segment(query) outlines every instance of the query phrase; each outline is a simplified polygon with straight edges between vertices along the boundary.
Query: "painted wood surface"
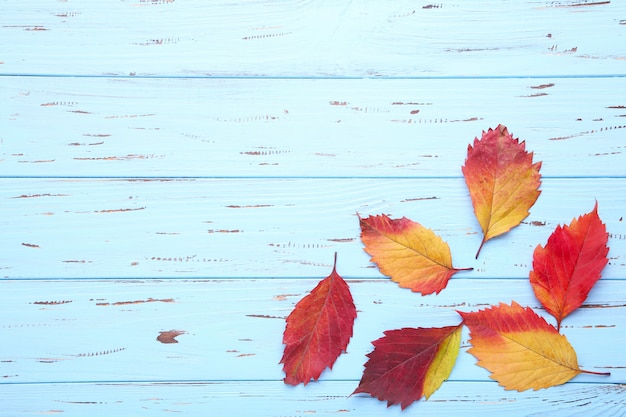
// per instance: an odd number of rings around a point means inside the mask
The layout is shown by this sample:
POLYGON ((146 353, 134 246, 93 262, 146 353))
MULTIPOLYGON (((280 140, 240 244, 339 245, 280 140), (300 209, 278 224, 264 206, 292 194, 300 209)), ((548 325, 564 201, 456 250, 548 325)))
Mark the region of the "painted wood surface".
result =
POLYGON ((625 51, 626 5, 621 1, 571 0, 518 1, 503 3, 497 0, 432 2, 421 0, 342 1, 248 0, 235 2, 219 0, 209 1, 142 0, 93 2, 6 0, 0 3, 0 38, 12 39, 0 56, 0 72, 7 74, 99 75, 148 76, 158 75, 282 77, 307 76, 334 77, 423 76, 598 75, 623 74, 625 51))
POLYGON ((169 415, 174 412, 217 416, 402 415, 625 416, 626 204, 626 3, 619 1, 351 1, 202 1, 142 0, 98 2, 0 0, 0 329, 0 416, 45 415, 169 415), (458 310, 467 312, 512 299, 541 311, 528 283, 533 248, 544 242, 555 227, 591 210, 596 201, 609 233, 609 264, 583 307, 565 320, 562 327, 585 369, 611 373, 610 378, 582 374, 563 386, 521 393, 505 391, 467 354, 468 334, 464 329, 461 354, 449 380, 427 401, 418 402, 404 411, 363 395, 349 396, 357 385, 372 342, 391 328, 458 324, 458 310), (499 123, 506 124, 543 163, 542 195, 523 224, 508 234, 487 243, 478 260, 473 258, 481 237, 460 169, 472 138, 499 123), (338 272, 348 280, 358 311, 354 336, 345 355, 317 382, 295 388, 283 384, 280 364, 284 320, 298 300, 331 271, 334 251, 339 255, 338 272), (359 241, 357 213, 408 216, 431 228, 450 244, 455 266, 475 268, 454 278, 440 295, 424 297, 399 288, 373 268, 359 241))
POLYGON ((164 176, 253 177, 257 176, 350 177, 460 177, 468 143, 488 128, 504 123, 543 161, 543 176, 624 176, 626 172, 624 161, 626 125, 626 78, 554 78, 401 80, 159 79, 2 77, 0 99, 8 104, 5 122, 13 134, 3 136, 2 174, 9 176, 164 176))
MULTIPOLYGON (((3 281, 2 329, 6 339, 14 341, 11 359, 3 359, 4 378, 3 395, 26 399, 34 391, 43 396, 36 402, 10 403, 10 409, 23 413, 54 410, 78 414, 83 410, 140 409, 145 402, 145 413, 173 408, 181 411, 209 409, 235 412, 243 407, 260 407, 251 411, 256 415, 304 415, 312 409, 323 415, 342 409, 355 414, 380 412, 385 406, 365 396, 346 398, 356 386, 370 342, 392 327, 428 325, 442 326, 459 323, 455 310, 471 311, 493 303, 516 301, 538 307, 526 280, 458 279, 437 297, 418 297, 383 280, 349 280, 359 313, 349 351, 320 382, 297 388, 281 386, 276 377, 280 372, 281 345, 272 341, 281 338, 285 317, 298 299, 317 283, 313 280, 281 279, 268 284, 263 280, 139 280, 41 281, 27 289, 21 282, 3 281), (177 332, 176 343, 163 343, 158 337, 167 332, 177 332), (503 290, 488 291, 494 284, 503 290)), ((624 380, 626 364, 621 353, 624 341, 624 286, 620 281, 601 281, 584 308, 566 319, 563 330, 577 351, 580 363, 592 370, 612 372, 609 378, 582 375, 565 387, 521 394, 506 392, 492 382, 469 354, 462 352, 449 381, 430 400, 411 408, 443 416, 456 406, 470 414, 511 410, 516 415, 577 407, 588 412, 615 413, 624 400, 620 384, 624 380), (562 400, 570 394, 572 403, 562 400), (601 408, 597 401, 607 402, 601 408), (602 341, 615 341, 607 346, 602 341)), ((463 333, 463 350, 467 349, 467 334, 463 333)))
POLYGON ((487 243, 485 253, 476 261, 474 256, 482 238, 482 232, 474 216, 467 189, 462 178, 422 179, 285 179, 36 179, 0 180, 0 197, 6 214, 0 220, 4 231, 1 276, 14 279, 45 278, 129 278, 212 277, 223 278, 326 277, 332 268, 333 253, 338 251, 343 276, 357 278, 381 278, 362 249, 357 213, 363 216, 385 213, 395 217, 407 216, 434 230, 450 244, 457 267, 475 267, 470 277, 509 278, 528 277, 535 245, 544 244, 555 227, 592 210, 596 200, 610 235, 611 263, 602 275, 607 279, 623 279, 626 273, 626 208, 623 203, 626 193, 626 181, 622 178, 544 179, 540 198, 525 223, 507 235, 487 243))
MULTIPOLYGON (((14 383, 101 382, 133 382, 275 380, 281 375, 282 337, 284 321, 296 302, 315 286, 317 279, 276 279, 269 283, 265 280, 237 279, 209 280, 124 280, 44 280, 26 288, 22 282, 2 281, 2 292, 4 296, 2 326, 5 337, 12 342, 13 354, 5 364, 6 380, 14 383), (22 313, 17 317, 10 313, 18 310, 22 313), (42 343, 32 343, 34 335, 42 343)), ((332 371, 324 373, 320 381, 334 380, 359 382, 366 353, 371 350, 370 342, 380 337, 385 330, 404 327, 437 327, 459 324, 460 318, 456 311, 472 311, 502 302, 510 304, 511 300, 540 309, 526 279, 480 279, 456 278, 438 297, 423 297, 400 289, 388 280, 366 279, 348 281, 359 313, 347 354, 340 357, 332 371), (500 291, 489 291, 497 286, 500 291)), ((626 292, 622 281, 606 280, 600 283, 582 309, 563 321, 564 333, 576 349, 582 367, 594 371, 610 371, 612 376, 578 375, 576 383, 622 383, 626 377, 626 358, 621 354, 625 341, 626 292)), ((485 370, 476 366, 471 355, 462 353, 449 379, 456 382, 490 381, 485 370)), ((463 348, 468 348, 466 329, 464 329, 463 348)), ((555 320, 544 313, 549 323, 555 320)))

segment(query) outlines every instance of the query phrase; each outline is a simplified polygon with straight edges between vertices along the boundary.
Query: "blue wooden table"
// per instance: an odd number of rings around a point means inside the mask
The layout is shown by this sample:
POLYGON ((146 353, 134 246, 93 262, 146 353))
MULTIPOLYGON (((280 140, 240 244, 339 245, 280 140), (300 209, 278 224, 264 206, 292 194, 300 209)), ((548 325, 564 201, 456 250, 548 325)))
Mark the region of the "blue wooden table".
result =
POLYGON ((258 416, 413 415, 516 416, 543 415, 617 416, 626 414, 626 4, 620 0, 500 1, 226 1, 140 0, 92 2, 0 0, 0 236, 0 416, 171 415, 258 416), (366 395, 349 396, 358 385, 372 342, 389 329, 454 325, 460 321, 455 310, 470 311, 513 300, 543 312, 528 283, 534 247, 545 242, 555 227, 592 210, 596 200, 609 234, 609 263, 583 307, 565 320, 562 330, 576 350, 581 367, 612 376, 580 375, 564 385, 537 391, 505 392, 467 352, 469 335, 464 329, 460 357, 449 379, 429 400, 416 402, 403 412, 366 395), (542 163, 542 193, 528 218, 513 231, 486 244, 477 260, 473 258, 482 237, 461 171, 470 141, 502 122, 542 163), (330 272, 335 251, 338 255, 337 270, 349 283, 359 313, 347 352, 316 382, 296 387, 285 385, 280 363, 285 318, 299 300, 330 272), (442 293, 425 297, 400 288, 374 268, 361 244, 357 213, 409 217, 432 229, 450 244, 455 266, 475 269, 455 276, 442 293))

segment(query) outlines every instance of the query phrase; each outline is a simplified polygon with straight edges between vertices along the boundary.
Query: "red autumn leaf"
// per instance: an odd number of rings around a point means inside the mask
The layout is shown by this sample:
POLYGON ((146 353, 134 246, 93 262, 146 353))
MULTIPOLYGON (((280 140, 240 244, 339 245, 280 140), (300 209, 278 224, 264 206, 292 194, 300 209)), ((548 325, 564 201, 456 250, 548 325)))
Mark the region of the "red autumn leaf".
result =
POLYGON ((513 138, 504 125, 498 125, 495 130, 491 129, 483 133, 481 139, 475 138, 473 147, 469 144, 466 162, 462 169, 471 197, 475 214, 483 231, 483 239, 476 255, 477 258, 482 247, 487 240, 502 234, 519 225, 523 219, 529 215, 529 210, 539 196, 541 162, 532 164, 533 154, 525 151, 525 143, 513 138))
POLYGON ((365 365, 365 369, 359 385, 353 393, 368 393, 382 401, 387 401, 389 406, 400 403, 402 410, 425 395, 427 400, 441 385, 451 372, 459 352, 462 325, 439 328, 405 328, 398 330, 385 331, 383 337, 373 342, 375 349, 367 355, 369 359, 365 365))
POLYGON ((336 253, 335 262, 332 273, 324 279, 307 295, 297 303, 294 309, 286 320, 286 328, 283 335, 284 353, 280 363, 284 364, 285 382, 291 385, 306 384, 312 379, 317 380, 324 369, 331 368, 340 354, 346 349, 353 332, 353 324, 356 317, 356 309, 348 285, 336 271, 336 253))
POLYGON ((601 276, 601 272, 608 261, 607 255, 609 250, 607 246, 608 236, 605 226, 597 215, 597 202, 593 211, 573 220, 569 226, 558 226, 549 238, 545 247, 538 245, 535 249, 533 259, 533 269, 530 273, 530 282, 536 296, 548 312, 557 319, 557 328, 560 328, 562 320, 584 302, 593 286, 601 276))
POLYGON ((478 359, 477 364, 491 372, 490 376, 506 389, 521 391, 532 389, 536 390, 562 384, 581 373, 600 375, 609 375, 611 374, 580 370, 576 353, 564 335, 560 334, 555 327, 549 324, 529 307, 525 308, 513 301, 511 306, 503 303, 477 312, 464 313, 459 312, 470 331, 470 342, 472 347, 467 351, 478 359))
POLYGON ((365 251, 372 256, 371 260, 376 263, 380 271, 404 288, 427 295, 434 292, 439 293, 447 284, 451 276, 462 270, 467 270, 472 268, 460 269, 453 267, 449 245, 431 230, 418 223, 404 217, 400 219, 392 219, 383 214, 360 219, 361 231, 361 239, 365 247, 365 251))

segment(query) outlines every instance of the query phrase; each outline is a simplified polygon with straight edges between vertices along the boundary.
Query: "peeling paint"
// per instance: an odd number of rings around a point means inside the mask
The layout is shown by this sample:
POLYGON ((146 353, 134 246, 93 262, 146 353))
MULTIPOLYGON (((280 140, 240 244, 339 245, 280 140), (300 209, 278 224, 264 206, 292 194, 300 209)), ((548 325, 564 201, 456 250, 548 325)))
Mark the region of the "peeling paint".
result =
POLYGON ((54 16, 63 18, 74 17, 79 15, 83 13, 81 12, 62 12, 54 14, 54 16))
POLYGON ((120 301, 112 303, 104 302, 97 302, 96 305, 99 306, 116 306, 127 305, 140 304, 157 302, 168 303, 173 303, 176 301, 172 298, 164 299, 157 299, 149 298, 145 300, 124 301, 120 301))
POLYGON ((292 32, 281 32, 279 33, 273 33, 269 34, 255 35, 247 36, 240 38, 243 40, 247 40, 264 39, 280 37, 287 36, 292 34, 292 32))
POLYGON ((426 106, 433 105, 433 103, 429 102, 409 102, 395 101, 397 102, 392 102, 391 105, 415 105, 426 106))
POLYGON ((103 117, 106 119, 122 119, 129 118, 148 117, 154 116, 157 114, 152 113, 150 114, 145 114, 125 115, 116 115, 103 117))
POLYGON ((26 247, 33 248, 40 248, 40 246, 36 244, 28 243, 21 243, 21 245, 26 247))
POLYGON ((90 357, 107 355, 120 352, 125 350, 127 349, 123 347, 121 348, 117 348, 103 351, 95 352, 81 353, 73 356, 80 357, 90 357))
POLYGON ((118 213, 123 212, 138 211, 143 210, 146 208, 144 207, 141 207, 137 208, 130 208, 110 209, 106 209, 94 211, 94 213, 118 213))
POLYGON ((590 1, 586 1, 570 2, 565 2, 555 1, 550 4, 551 7, 562 8, 578 7, 593 6, 607 5, 611 3, 611 1, 590 1))
POLYGON ((548 93, 542 92, 538 93, 528 95, 522 96, 519 97, 526 98, 530 98, 546 96, 548 95, 548 93))
POLYGON ((164 155, 157 155, 153 154, 145 155, 133 154, 129 154, 124 156, 117 156, 95 157, 74 157, 73 160, 84 161, 123 161, 139 159, 159 159, 164 157, 164 155))
MULTIPOLYGON (((617 125, 613 126, 609 126, 603 127, 599 129, 594 129, 587 131, 583 131, 572 135, 560 137, 554 137, 548 139, 550 140, 564 140, 582 136, 593 134, 606 131, 617 129, 621 129, 626 128, 626 125, 617 125)), ((578 119, 579 121, 583 119, 578 119)))
POLYGON ((243 205, 245 206, 237 205, 230 205, 224 206, 227 208, 238 208, 236 209, 245 208, 260 208, 273 207, 273 205, 269 204, 259 204, 255 205, 243 205))
POLYGON ((70 300, 63 300, 59 301, 36 301, 31 304, 38 305, 59 305, 71 303, 73 302, 70 300))
POLYGON ((531 89, 542 89, 554 87, 556 85, 553 83, 549 83, 547 84, 542 84, 534 86, 530 86, 531 89))
POLYGON ((266 151, 247 151, 241 152, 239 153, 243 155, 260 156, 264 156, 275 155, 291 153, 291 150, 270 150, 266 151))
POLYGON ((175 339, 177 338, 175 337, 185 334, 187 334, 187 332, 183 330, 171 330, 167 331, 161 331, 157 337, 156 340, 164 344, 168 344, 179 343, 179 341, 175 339))
POLYGON ((401 202, 424 201, 422 200, 436 200, 440 198, 436 196, 431 196, 429 197, 425 197, 409 198, 401 200, 401 202))
POLYGON ((21 160, 17 162, 19 163, 48 163, 55 162, 55 159, 50 159, 52 160, 31 160, 33 161, 21 160))
MULTIPOLYGON (((113 135, 109 134, 103 134, 105 133, 92 134, 86 133, 82 135, 88 137, 96 137, 100 138, 105 137, 109 137, 113 135)), ((102 144, 105 142, 101 142, 98 144, 102 144)))
POLYGON ((247 314, 246 317, 257 318, 262 318, 279 319, 283 320, 287 317, 283 316, 274 316, 262 314, 247 314))
POLYGON ((49 197, 65 197, 70 195, 68 194, 54 194, 46 193, 44 194, 23 194, 19 196, 11 197, 14 198, 30 198, 49 197))
POLYGON ((297 297, 301 295, 299 294, 279 294, 281 295, 277 295, 272 298, 275 301, 283 301, 287 300, 287 297, 297 297))

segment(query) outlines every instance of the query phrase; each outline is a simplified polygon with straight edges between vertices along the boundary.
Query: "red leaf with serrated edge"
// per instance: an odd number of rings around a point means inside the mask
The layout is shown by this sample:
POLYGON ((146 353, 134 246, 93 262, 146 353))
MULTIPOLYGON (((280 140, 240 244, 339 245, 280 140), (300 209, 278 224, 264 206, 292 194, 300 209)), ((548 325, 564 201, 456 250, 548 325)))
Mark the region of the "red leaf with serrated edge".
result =
POLYGON ((283 335, 284 353, 280 363, 284 364, 283 368, 285 375, 284 382, 291 385, 306 384, 312 379, 317 380, 324 369, 331 368, 340 354, 346 349, 353 332, 353 324, 356 317, 356 309, 348 285, 336 271, 336 253, 335 262, 332 273, 324 279, 306 296, 298 302, 293 310, 286 320, 286 328, 283 335))
POLYGON ((572 220, 569 226, 558 226, 549 238, 545 247, 538 245, 535 249, 533 259, 533 269, 530 273, 530 282, 536 296, 548 312, 556 318, 559 330, 564 318, 580 306, 584 302, 593 286, 601 276, 601 272, 608 262, 608 234, 605 226, 597 214, 597 202, 593 211, 577 218, 572 220))
POLYGON ((406 328, 384 332, 385 336, 373 342, 375 349, 367 355, 369 359, 365 365, 365 369, 359 385, 353 393, 368 393, 382 401, 387 401, 389 406, 400 403, 402 410, 422 397, 429 398, 449 376, 459 353, 462 325, 437 328, 406 328))

